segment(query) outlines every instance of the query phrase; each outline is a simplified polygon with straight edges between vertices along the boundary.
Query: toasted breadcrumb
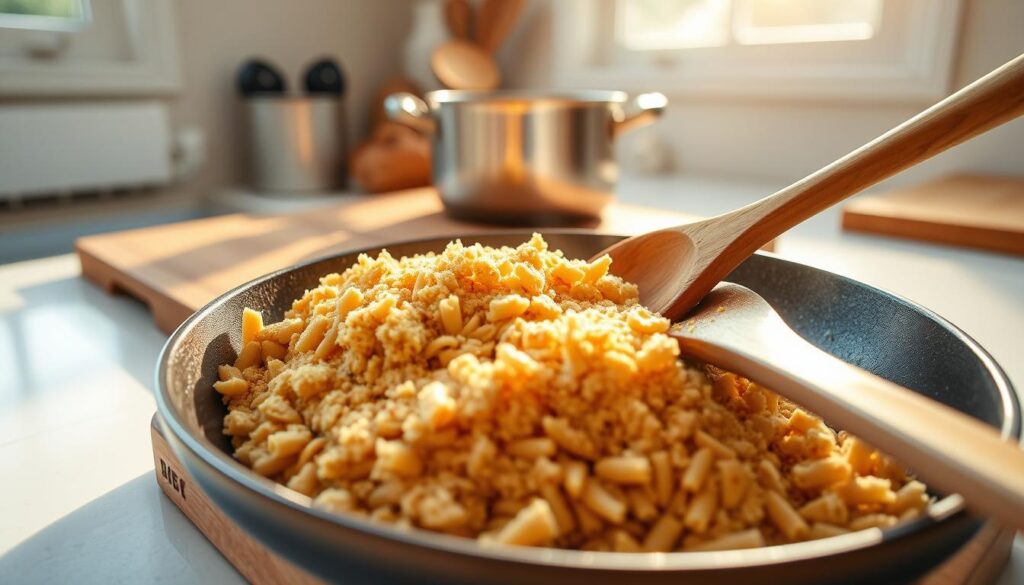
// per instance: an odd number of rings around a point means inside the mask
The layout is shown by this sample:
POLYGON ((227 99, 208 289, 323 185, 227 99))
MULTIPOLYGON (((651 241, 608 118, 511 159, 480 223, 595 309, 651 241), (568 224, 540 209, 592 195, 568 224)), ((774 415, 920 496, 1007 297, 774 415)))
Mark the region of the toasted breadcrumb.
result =
POLYGON ((638 305, 637 287, 610 274, 607 255, 591 263, 566 258, 537 235, 514 249, 452 243, 441 253, 395 259, 385 251, 375 258, 363 255, 345 273, 328 275, 293 304, 282 321, 264 326, 258 312, 246 310, 243 324, 244 349, 235 363, 221 366, 215 387, 229 408, 223 432, 231 436, 237 460, 311 498, 316 505, 341 513, 499 543, 628 552, 694 550, 763 546, 894 524, 929 505, 925 489, 890 459, 852 436, 837 435, 818 418, 735 374, 680 360, 666 320, 638 305))

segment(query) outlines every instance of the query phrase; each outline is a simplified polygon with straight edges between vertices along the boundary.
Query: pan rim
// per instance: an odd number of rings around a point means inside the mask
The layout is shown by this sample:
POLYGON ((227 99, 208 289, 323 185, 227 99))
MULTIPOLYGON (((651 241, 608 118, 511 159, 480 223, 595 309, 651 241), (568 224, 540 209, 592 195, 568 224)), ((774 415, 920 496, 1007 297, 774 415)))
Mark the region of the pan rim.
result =
MULTIPOLYGON (((955 493, 935 503, 925 516, 887 530, 874 528, 819 540, 763 547, 758 549, 631 554, 525 547, 482 547, 477 541, 418 529, 403 529, 313 507, 311 499, 248 469, 203 437, 198 437, 189 431, 170 402, 167 390, 169 360, 179 342, 209 314, 242 291, 311 265, 340 257, 379 249, 418 244, 439 243, 459 238, 526 236, 538 231, 545 234, 626 237, 622 235, 580 228, 530 229, 470 232, 456 235, 408 239, 345 250, 324 255, 265 274, 219 295, 184 321, 167 340, 161 351, 156 370, 156 399, 162 428, 173 434, 176 441, 205 463, 240 487, 275 504, 362 535, 435 551, 501 562, 584 570, 631 571, 703 571, 766 567, 812 559, 822 559, 913 536, 967 514, 963 499, 955 493)), ((1020 400, 1004 371, 986 350, 964 331, 934 312, 902 296, 833 272, 784 258, 772 253, 759 251, 758 255, 823 273, 890 298, 927 317, 949 331, 977 357, 997 386, 1004 413, 1000 431, 1002 437, 1020 440, 1021 428, 1020 400)))

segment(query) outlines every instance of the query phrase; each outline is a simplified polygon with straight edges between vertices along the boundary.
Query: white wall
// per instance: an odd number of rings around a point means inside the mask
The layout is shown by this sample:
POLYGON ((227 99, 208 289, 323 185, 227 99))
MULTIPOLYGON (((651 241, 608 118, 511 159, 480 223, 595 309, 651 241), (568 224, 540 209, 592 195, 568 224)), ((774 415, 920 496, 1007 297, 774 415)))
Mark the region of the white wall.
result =
POLYGON ((184 91, 169 100, 173 127, 199 126, 205 133, 209 158, 200 175, 180 188, 202 194, 216 188, 240 183, 244 178, 245 151, 235 83, 236 69, 247 57, 258 55, 268 58, 285 72, 290 89, 300 87, 299 79, 309 61, 324 55, 332 56, 342 64, 348 80, 347 107, 350 145, 366 133, 368 122, 368 104, 381 82, 401 71, 401 49, 409 27, 410 2, 404 0, 175 0, 175 5, 184 91))
MULTIPOLYGON (((780 102, 686 98, 669 94, 670 108, 654 130, 672 145, 678 170, 694 174, 750 177, 788 182, 797 179, 867 141, 923 109, 928 104, 896 105, 849 103, 780 102)), ((955 65, 954 86, 959 88, 1024 51, 1024 3, 1020 0, 964 0, 963 26, 955 65)), ((966 170, 1001 174, 1024 175, 1024 119, 1019 119, 893 178, 893 183, 900 184, 950 172, 966 170)), ((523 22, 500 55, 509 85, 517 87, 543 87, 558 84, 551 76, 551 5, 555 0, 533 0, 523 22)))

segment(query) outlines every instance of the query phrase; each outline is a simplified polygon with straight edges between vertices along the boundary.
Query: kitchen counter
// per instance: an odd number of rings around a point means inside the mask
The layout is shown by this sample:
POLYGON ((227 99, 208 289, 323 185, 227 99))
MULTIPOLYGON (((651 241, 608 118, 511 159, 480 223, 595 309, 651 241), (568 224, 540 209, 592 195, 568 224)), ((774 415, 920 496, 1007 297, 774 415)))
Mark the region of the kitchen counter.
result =
MULTIPOLYGON (((4 498, 0 498, 0 572, 3 582, 101 583, 120 582, 243 582, 242 578, 163 495, 155 481, 149 441, 149 420, 154 410, 153 369, 165 336, 156 329, 145 307, 126 297, 110 297, 79 277, 78 262, 72 254, 0 266, 0 464, 4 498)), ((855 278, 914 300, 953 321, 992 353, 1018 388, 1024 388, 1024 360, 1019 337, 1024 328, 1024 259, 840 232, 838 210, 831 210, 793 229, 776 243, 779 255, 855 278)), ((672 177, 624 180, 619 198, 630 203, 708 215, 749 203, 780 185, 672 177)), ((1012 561, 998 582, 1007 584, 1024 582, 1024 544, 1018 536, 1012 561)))

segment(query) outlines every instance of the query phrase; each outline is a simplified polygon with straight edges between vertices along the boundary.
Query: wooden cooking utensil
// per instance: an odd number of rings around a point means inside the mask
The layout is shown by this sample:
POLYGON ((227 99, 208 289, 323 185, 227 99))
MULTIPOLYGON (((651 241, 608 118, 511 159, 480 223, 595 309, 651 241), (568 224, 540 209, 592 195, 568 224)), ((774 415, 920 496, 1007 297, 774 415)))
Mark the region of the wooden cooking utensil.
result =
POLYGON ((455 39, 444 43, 435 49, 431 56, 431 67, 438 80, 448 88, 464 90, 494 90, 500 83, 501 77, 496 63, 490 54, 478 46, 468 41, 455 39))
POLYGON ((446 0, 444 7, 444 15, 449 31, 453 38, 466 40, 470 38, 470 27, 473 17, 472 12, 472 8, 467 0, 446 0))
POLYGON ((603 251, 613 257, 612 273, 638 284, 641 302, 673 320, 680 318, 720 281, 758 248, 797 224, 840 201, 898 172, 1024 113, 1024 56, 1023 54, 876 139, 781 191, 745 207, 710 219, 629 238, 603 251))
POLYGON ((960 493, 969 507, 1008 528, 1024 529, 1024 452, 1017 445, 1001 439, 994 429, 966 415, 844 362, 814 347, 791 330, 767 302, 754 292, 737 284, 721 283, 707 295, 684 322, 674 326, 669 333, 678 340, 682 353, 743 375, 803 405, 836 426, 842 427, 911 466, 923 480, 947 493, 960 493))
POLYGON ((518 19, 525 5, 525 0, 484 0, 479 9, 475 25, 475 39, 477 43, 490 53, 495 53, 511 31, 518 19))

